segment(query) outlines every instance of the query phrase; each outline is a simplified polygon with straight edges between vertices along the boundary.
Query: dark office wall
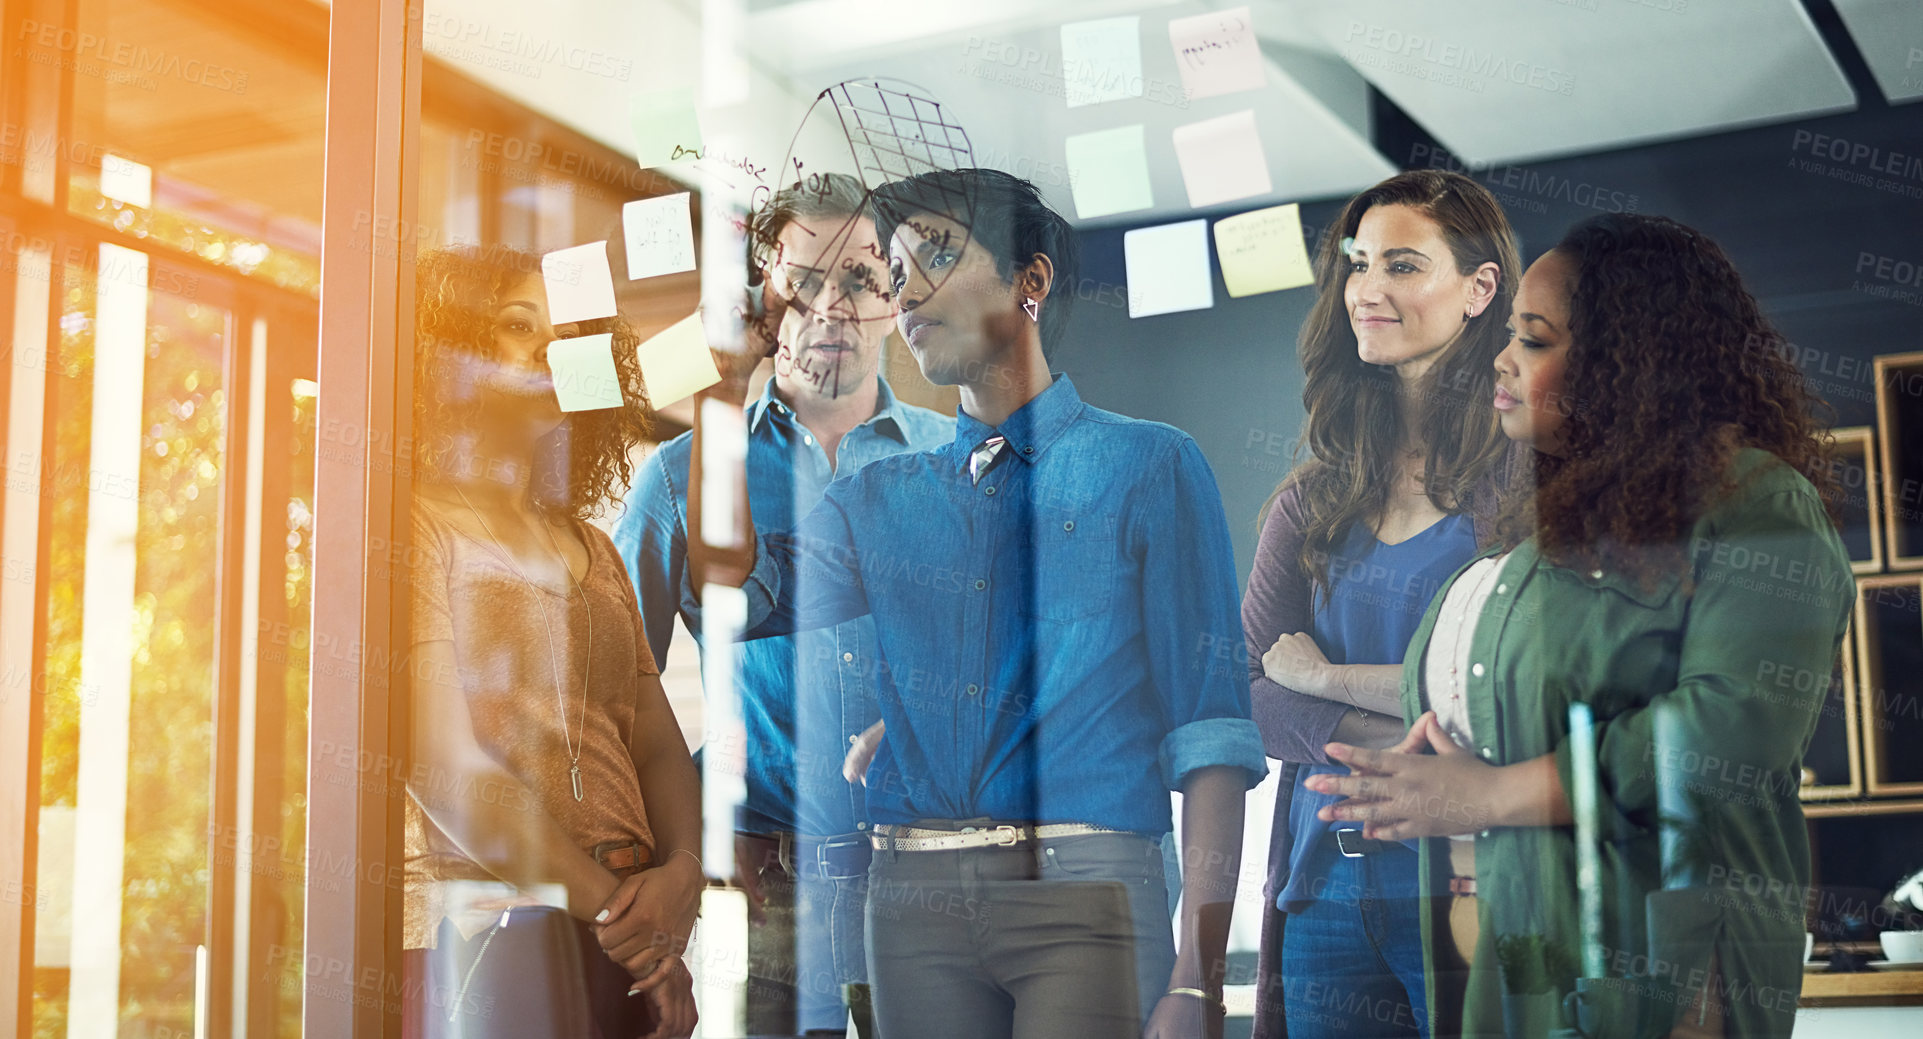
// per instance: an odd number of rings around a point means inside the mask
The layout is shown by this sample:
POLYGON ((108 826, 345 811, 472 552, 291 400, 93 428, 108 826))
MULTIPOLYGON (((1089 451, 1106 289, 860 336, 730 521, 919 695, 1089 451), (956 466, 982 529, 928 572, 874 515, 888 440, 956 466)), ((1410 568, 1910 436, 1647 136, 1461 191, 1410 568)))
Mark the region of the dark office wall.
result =
MULTIPOLYGON (((1502 200, 1520 239, 1525 263, 1551 246, 1568 226, 1598 211, 1619 208, 1670 216, 1703 232, 1723 245, 1790 342, 1814 385, 1836 408, 1838 426, 1874 424, 1872 357, 1923 348, 1923 104, 1912 104, 1548 162, 1473 171, 1502 200)), ((1287 469, 1303 417, 1295 338, 1313 297, 1310 288, 1231 299, 1216 269, 1213 309, 1134 320, 1127 315, 1121 227, 1087 230, 1073 329, 1052 358, 1092 403, 1134 416, 1168 422, 1193 434, 1216 472, 1244 580, 1252 557, 1256 513, 1287 469)), ((1312 236, 1335 214, 1341 200, 1320 200, 1303 204, 1305 230, 1312 236)), ((1451 161, 1420 143, 1390 157, 1411 168, 1451 161)), ((1212 219, 1253 207, 1233 206, 1196 214, 1212 219)), ((1314 147, 1304 140, 1271 146, 1314 147)))

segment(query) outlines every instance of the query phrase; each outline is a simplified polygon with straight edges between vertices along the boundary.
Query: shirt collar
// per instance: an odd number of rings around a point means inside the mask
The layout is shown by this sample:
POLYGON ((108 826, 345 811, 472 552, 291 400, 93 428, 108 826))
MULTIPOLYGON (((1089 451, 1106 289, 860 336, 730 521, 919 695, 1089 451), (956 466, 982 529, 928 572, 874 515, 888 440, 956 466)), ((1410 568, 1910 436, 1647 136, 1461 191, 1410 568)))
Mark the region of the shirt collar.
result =
MULTIPOLYGON (((859 425, 873 424, 878 431, 886 433, 901 443, 907 444, 906 406, 900 402, 885 379, 878 375, 877 409, 875 414, 859 425)), ((793 416, 793 410, 776 396, 775 378, 769 377, 760 396, 746 406, 750 433, 758 431, 767 413, 772 410, 783 416, 793 416)))
POLYGON ((971 451, 992 435, 1000 435, 1008 441, 1005 450, 1029 463, 1035 461, 1064 433, 1086 406, 1066 374, 1055 373, 1051 385, 1008 417, 999 427, 990 427, 958 407, 955 442, 960 447, 958 467, 966 467, 971 451))
POLYGON ((766 382, 760 396, 748 404, 746 411, 749 421, 749 429, 751 433, 758 431, 765 416, 771 410, 775 410, 782 414, 792 414, 792 410, 775 395, 775 381, 771 376, 766 382))

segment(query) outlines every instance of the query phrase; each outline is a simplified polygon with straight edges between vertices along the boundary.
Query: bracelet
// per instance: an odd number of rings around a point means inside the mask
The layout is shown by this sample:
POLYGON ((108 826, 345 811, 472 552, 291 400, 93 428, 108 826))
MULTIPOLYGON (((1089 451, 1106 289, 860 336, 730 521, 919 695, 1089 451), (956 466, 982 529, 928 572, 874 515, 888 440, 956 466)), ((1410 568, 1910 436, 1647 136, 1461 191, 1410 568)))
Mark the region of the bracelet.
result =
MULTIPOLYGON (((695 861, 698 869, 705 875, 705 869, 700 858, 691 851, 685 848, 677 848, 672 850, 667 858, 671 859, 674 854, 681 853, 690 855, 695 861)), ((666 864, 667 859, 664 859, 662 864, 666 864)))
POLYGON ((1196 997, 1203 1000, 1219 1011, 1226 1013, 1226 1007, 1223 1000, 1212 995, 1203 989, 1188 987, 1172 987, 1167 990, 1166 995, 1179 995, 1196 997))

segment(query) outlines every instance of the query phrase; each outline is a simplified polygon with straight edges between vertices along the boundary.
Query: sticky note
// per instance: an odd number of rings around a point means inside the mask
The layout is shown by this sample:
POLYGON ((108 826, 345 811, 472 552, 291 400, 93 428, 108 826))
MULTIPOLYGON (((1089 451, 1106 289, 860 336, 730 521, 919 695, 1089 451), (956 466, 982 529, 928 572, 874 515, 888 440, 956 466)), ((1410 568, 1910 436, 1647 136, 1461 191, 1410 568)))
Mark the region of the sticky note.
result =
POLYGON ((1065 24, 1060 29, 1067 106, 1072 108, 1143 95, 1142 64, 1138 16, 1127 16, 1065 24))
POLYGON ((547 347, 547 359, 553 378, 556 395, 564 413, 622 406, 623 400, 618 373, 614 362, 612 334, 605 333, 552 341, 547 347))
POLYGON ((1153 207, 1153 200, 1148 171, 1143 127, 1138 124, 1101 131, 1068 136, 1064 141, 1072 193, 1078 216, 1084 220, 1153 207))
POLYGON ((542 258, 542 272, 547 295, 550 321, 555 324, 609 317, 617 313, 613 282, 606 255, 606 244, 604 240, 546 253, 542 258))
POLYGON ((698 311, 642 343, 637 352, 650 403, 656 409, 666 407, 720 381, 720 375, 708 346, 701 316, 698 311))
POLYGON ((152 208, 152 169, 144 164, 110 154, 103 154, 100 178, 100 192, 104 197, 142 208, 152 208))
POLYGON ((1124 254, 1131 318, 1210 308, 1214 302, 1207 241, 1207 221, 1200 219, 1128 231, 1124 236, 1124 254))
POLYGON ((1305 286, 1313 283, 1314 276, 1301 229, 1299 205, 1292 203, 1251 211, 1217 221, 1214 227, 1217 256, 1230 297, 1239 297, 1305 286))
POLYGON ((629 98, 630 119, 635 138, 636 156, 640 168, 646 169, 677 161, 691 161, 699 158, 704 145, 694 105, 693 88, 677 87, 641 92, 629 98))
POLYGON ((622 213, 627 279, 632 280, 694 270, 696 263, 691 218, 690 193, 683 193, 632 201, 624 204, 622 213))
POLYGON ((726 548, 742 547, 742 504, 734 477, 746 458, 747 445, 745 416, 740 406, 714 397, 702 400, 699 418, 702 426, 701 489, 701 540, 709 546, 726 548))
POLYGON ((1183 83, 1191 100, 1264 87, 1266 83, 1261 54, 1248 7, 1244 7, 1171 20, 1168 25, 1171 43, 1183 83))
POLYGON ((1197 208, 1271 192, 1272 184, 1252 109, 1177 127, 1173 132, 1173 142, 1191 206, 1197 208))

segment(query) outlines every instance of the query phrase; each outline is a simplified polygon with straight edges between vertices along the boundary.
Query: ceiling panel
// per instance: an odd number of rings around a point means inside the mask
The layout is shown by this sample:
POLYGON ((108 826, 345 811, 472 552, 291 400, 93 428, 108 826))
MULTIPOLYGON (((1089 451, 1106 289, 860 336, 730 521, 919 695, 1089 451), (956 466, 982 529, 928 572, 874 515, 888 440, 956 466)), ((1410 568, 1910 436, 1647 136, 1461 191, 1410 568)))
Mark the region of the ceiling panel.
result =
POLYGON ((1923 0, 1832 0, 1888 102, 1895 103, 1923 99, 1923 0))
POLYGON ((1467 163, 1479 165, 1563 156, 1851 109, 1855 94, 1798 0, 1491 0, 1443 5, 1426 0, 1353 0, 1339 5, 1315 0, 1286 0, 1289 8, 1313 24, 1347 62, 1467 163))

